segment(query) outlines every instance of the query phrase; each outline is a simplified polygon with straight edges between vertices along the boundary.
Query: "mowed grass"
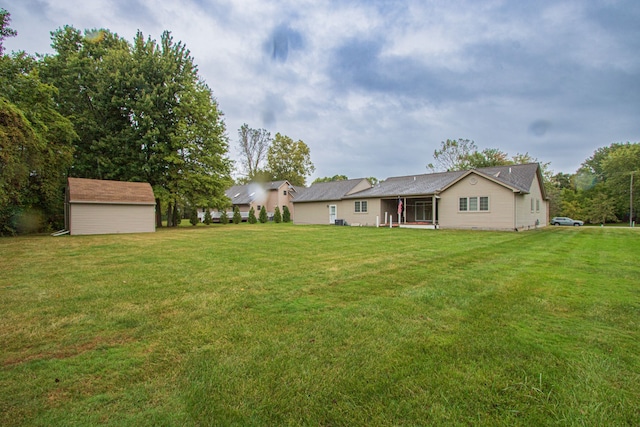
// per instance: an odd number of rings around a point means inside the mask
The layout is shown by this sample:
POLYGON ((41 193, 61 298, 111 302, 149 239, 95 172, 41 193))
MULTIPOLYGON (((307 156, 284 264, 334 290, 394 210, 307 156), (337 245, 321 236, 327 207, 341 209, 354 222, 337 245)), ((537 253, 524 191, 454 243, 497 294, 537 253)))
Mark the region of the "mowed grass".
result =
POLYGON ((132 425, 315 426, 480 425, 640 425, 640 230, 613 228, 554 228, 520 233, 359 228, 351 227, 242 224, 162 230, 154 234, 63 237, 0 238, 0 425, 132 425))

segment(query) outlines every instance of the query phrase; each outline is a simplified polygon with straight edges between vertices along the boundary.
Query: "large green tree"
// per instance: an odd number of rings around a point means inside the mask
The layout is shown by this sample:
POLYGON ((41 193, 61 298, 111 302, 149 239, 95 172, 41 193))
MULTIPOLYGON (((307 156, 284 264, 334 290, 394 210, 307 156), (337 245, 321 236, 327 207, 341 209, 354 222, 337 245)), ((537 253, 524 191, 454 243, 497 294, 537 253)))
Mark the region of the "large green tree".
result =
POLYGON ((310 149, 302 140, 294 141, 288 136, 277 133, 267 153, 267 170, 270 176, 271 180, 287 180, 293 185, 300 186, 304 186, 306 182, 306 177, 310 175, 315 169, 310 156, 310 149))
POLYGON ((157 205, 157 226, 162 226, 160 211, 167 206, 168 225, 172 225, 179 205, 217 206, 225 202, 224 189, 229 185, 231 164, 227 156, 228 147, 223 116, 209 88, 198 76, 197 67, 186 46, 180 42, 175 42, 169 32, 164 32, 158 42, 138 32, 132 44, 107 30, 88 30, 83 33, 69 26, 51 33, 56 54, 44 57, 43 73, 49 81, 60 88, 58 99, 61 111, 75 123, 79 135, 72 175, 82 177, 150 182, 153 187, 157 205))
POLYGON ((601 164, 602 172, 604 179, 603 191, 612 199, 616 207, 615 214, 620 218, 629 218, 630 212, 633 211, 633 217, 629 220, 634 221, 640 208, 640 194, 638 182, 640 179, 640 143, 627 143, 618 145, 602 160, 601 164))
MULTIPOLYGON (((35 231, 46 225, 50 227, 61 227, 63 220, 63 190, 67 171, 71 164, 73 148, 72 143, 76 137, 71 122, 57 112, 54 97, 57 93, 56 88, 41 82, 37 60, 22 51, 11 55, 0 55, 0 234, 11 234, 23 231, 35 231)), ((6 35, 16 35, 6 27, 10 15, 1 9, 0 44, 6 35)))
POLYGON ((60 113, 71 120, 78 135, 75 146, 74 161, 70 174, 74 177, 134 180, 131 173, 125 175, 121 168, 127 168, 131 171, 136 170, 136 164, 131 164, 130 159, 126 159, 130 150, 123 146, 130 140, 126 134, 128 127, 126 107, 122 102, 126 95, 127 89, 122 82, 129 70, 123 69, 128 59, 129 45, 126 41, 106 30, 94 30, 83 33, 69 26, 52 32, 52 46, 57 54, 45 56, 40 67, 42 79, 58 88, 56 99, 60 113), (121 74, 119 82, 113 78, 116 74, 121 74))
POLYGON ((517 163, 516 159, 510 159, 507 153, 495 148, 487 148, 480 151, 474 141, 468 139, 448 140, 442 141, 440 148, 435 150, 433 155, 435 163, 428 164, 426 168, 436 171, 452 171, 506 165, 517 163))

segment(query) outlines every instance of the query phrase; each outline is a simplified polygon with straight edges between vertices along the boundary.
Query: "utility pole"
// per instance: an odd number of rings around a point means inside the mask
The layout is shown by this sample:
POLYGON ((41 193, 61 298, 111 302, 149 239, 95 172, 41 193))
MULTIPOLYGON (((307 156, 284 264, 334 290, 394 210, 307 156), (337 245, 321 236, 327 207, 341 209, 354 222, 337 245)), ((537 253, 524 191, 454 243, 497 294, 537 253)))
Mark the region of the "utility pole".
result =
POLYGON ((630 227, 633 227, 633 179, 635 170, 631 172, 630 187, 630 220, 629 218, 630 223, 630 227))

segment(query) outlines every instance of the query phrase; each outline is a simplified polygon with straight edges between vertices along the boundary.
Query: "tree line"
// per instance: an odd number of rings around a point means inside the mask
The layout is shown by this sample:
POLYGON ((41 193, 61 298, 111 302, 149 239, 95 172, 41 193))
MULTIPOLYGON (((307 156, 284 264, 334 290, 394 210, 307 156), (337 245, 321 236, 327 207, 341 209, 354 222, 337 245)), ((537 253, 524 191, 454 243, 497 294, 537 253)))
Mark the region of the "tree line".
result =
POLYGON ((526 163, 540 163, 543 172, 545 189, 550 201, 550 216, 564 216, 581 219, 593 224, 602 224, 610 222, 628 222, 632 224, 636 219, 640 205, 638 185, 634 185, 634 178, 640 177, 640 143, 616 143, 597 149, 594 154, 585 160, 575 174, 553 173, 550 168, 550 163, 542 163, 527 153, 510 156, 501 150, 494 148, 480 150, 474 141, 466 139, 449 139, 441 142, 440 148, 436 149, 433 155, 435 163, 428 164, 427 168, 433 171, 447 171, 526 163))
POLYGON ((245 122, 238 131, 238 150, 240 154, 240 163, 243 175, 236 181, 240 184, 257 181, 262 182, 288 180, 293 186, 304 186, 306 182, 306 177, 313 173, 315 168, 311 160, 310 149, 302 140, 295 141, 290 137, 277 133, 273 139, 270 132, 265 129, 252 129, 245 122))
MULTIPOLYGON (((63 227, 64 186, 68 177, 150 182, 156 198, 156 226, 161 227, 165 218, 169 226, 177 224, 183 207, 228 207, 230 203, 224 192, 232 183, 233 162, 229 157, 229 141, 222 112, 208 85, 200 78, 193 58, 184 44, 174 40, 169 31, 165 31, 158 40, 137 33, 132 43, 106 29, 80 30, 68 25, 51 32, 53 54, 32 56, 22 52, 6 54, 3 47, 4 38, 17 35, 10 27, 10 13, 0 8, 0 235, 63 227)), ((304 174, 313 170, 308 148, 303 142, 278 134, 268 150, 269 167, 255 170, 255 176, 283 177, 304 183, 304 174), (298 161, 303 161, 305 170, 295 169, 298 161)))

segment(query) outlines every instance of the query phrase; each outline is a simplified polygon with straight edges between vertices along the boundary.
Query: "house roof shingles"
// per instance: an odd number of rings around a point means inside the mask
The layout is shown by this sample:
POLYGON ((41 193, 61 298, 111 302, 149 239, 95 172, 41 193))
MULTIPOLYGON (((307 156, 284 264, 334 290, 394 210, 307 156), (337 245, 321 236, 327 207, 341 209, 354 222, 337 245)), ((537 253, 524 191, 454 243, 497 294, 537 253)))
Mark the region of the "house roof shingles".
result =
POLYGON ((363 180, 357 179, 314 184, 304 190, 294 202, 306 202, 361 198, 396 197, 425 195, 439 193, 469 173, 476 173, 520 192, 527 193, 530 189, 534 178, 538 171, 539 165, 534 163, 520 165, 500 166, 461 171, 457 171, 395 177, 391 177, 370 188, 351 194, 347 193, 363 180))
POLYGON ((309 202, 333 200, 338 200, 343 198, 357 185, 364 179, 351 179, 349 180, 335 181, 319 183, 316 183, 304 189, 293 202, 309 202))
POLYGON ((77 178, 68 178, 69 203, 101 203, 124 204, 136 204, 155 205, 155 198, 150 184, 138 182, 127 182, 104 180, 77 178))

